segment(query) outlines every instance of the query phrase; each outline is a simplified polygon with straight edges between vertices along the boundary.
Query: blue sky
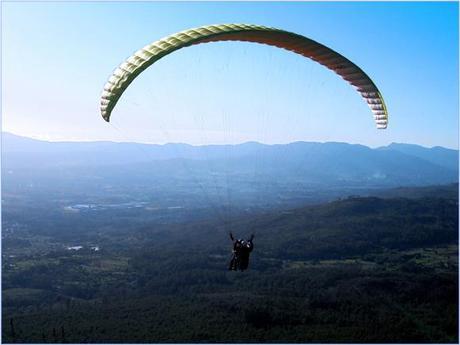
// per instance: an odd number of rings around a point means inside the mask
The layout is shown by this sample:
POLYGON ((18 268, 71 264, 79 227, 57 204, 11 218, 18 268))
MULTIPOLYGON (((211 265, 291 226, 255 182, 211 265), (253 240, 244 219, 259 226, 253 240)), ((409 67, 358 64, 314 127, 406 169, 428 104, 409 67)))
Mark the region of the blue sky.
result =
POLYGON ((46 2, 14 3, 2 3, 2 130, 26 136, 50 140, 103 140, 163 143, 168 142, 184 142, 194 144, 246 142, 285 143, 295 141, 340 141, 363 144, 374 147, 395 142, 413 143, 429 146, 458 147, 458 2, 425 3, 395 2, 380 3, 346 2, 252 2, 191 2, 134 2, 72 2, 64 3, 46 2), (384 95, 390 118, 388 130, 376 130, 370 110, 355 90, 332 72, 305 58, 280 49, 251 43, 227 42, 198 45, 178 51, 150 67, 128 89, 113 112, 111 125, 104 122, 99 113, 99 99, 103 86, 113 70, 134 51, 160 38, 188 28, 218 23, 247 23, 271 26, 301 34, 320 42, 339 52, 361 67, 374 81, 384 95))

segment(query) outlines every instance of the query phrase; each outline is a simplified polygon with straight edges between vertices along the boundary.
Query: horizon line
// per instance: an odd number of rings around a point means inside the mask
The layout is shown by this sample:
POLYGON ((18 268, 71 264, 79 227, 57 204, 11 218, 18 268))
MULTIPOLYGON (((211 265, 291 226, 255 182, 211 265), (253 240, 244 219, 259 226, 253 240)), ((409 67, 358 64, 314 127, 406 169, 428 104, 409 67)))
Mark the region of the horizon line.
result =
POLYGON ((192 147, 226 146, 237 146, 251 144, 256 144, 266 146, 271 146, 288 145, 300 143, 326 144, 331 143, 353 145, 368 147, 368 148, 375 149, 389 146, 393 144, 414 145, 428 149, 439 148, 447 149, 459 151, 459 148, 446 147, 439 145, 431 146, 431 147, 419 144, 409 143, 392 142, 387 144, 373 147, 360 143, 354 143, 339 141, 310 141, 300 140, 284 143, 274 143, 270 144, 256 141, 248 141, 232 144, 215 144, 211 143, 207 144, 193 144, 182 142, 155 143, 149 142, 124 141, 102 140, 49 140, 40 138, 36 138, 14 133, 9 131, 5 131, 1 130, 1 135, 7 134, 23 138, 49 143, 103 143, 126 144, 155 145, 155 146, 178 145, 186 145, 192 147))

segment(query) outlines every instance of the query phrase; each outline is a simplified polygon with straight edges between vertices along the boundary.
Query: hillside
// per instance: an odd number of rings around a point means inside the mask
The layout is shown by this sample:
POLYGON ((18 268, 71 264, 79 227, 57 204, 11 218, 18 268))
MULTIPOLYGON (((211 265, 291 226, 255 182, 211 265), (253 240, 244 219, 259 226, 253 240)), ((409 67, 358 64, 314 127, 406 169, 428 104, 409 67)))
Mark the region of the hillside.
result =
POLYGON ((67 224, 62 217, 40 232, 36 217, 26 218, 18 225, 13 212, 4 216, 3 271, 3 341, 30 342, 220 342, 416 342, 458 342, 458 197, 432 197, 432 190, 420 198, 352 198, 296 209, 271 211, 264 214, 232 218, 223 223, 215 215, 192 222, 166 224, 140 217, 143 213, 133 210, 87 210, 69 214, 67 224), (256 237, 249 272, 227 272, 230 244, 227 232, 230 228, 238 236, 246 236, 255 231, 256 237), (94 231, 62 232, 63 227, 81 228, 84 223, 94 231))

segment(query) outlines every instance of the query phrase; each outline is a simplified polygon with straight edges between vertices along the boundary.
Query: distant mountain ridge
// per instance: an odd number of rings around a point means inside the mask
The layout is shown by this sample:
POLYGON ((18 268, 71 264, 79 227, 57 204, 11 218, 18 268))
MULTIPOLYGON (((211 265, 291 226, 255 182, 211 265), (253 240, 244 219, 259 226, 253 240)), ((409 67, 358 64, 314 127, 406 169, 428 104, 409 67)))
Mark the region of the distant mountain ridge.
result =
POLYGON ((417 145, 411 144, 393 143, 387 146, 379 148, 381 150, 393 150, 397 151, 426 160, 438 165, 446 167, 450 169, 456 170, 458 167, 458 150, 447 149, 443 147, 437 146, 431 148, 427 148, 417 145))
POLYGON ((218 145, 196 146, 185 144, 169 144, 161 145, 130 143, 98 142, 47 142, 18 136, 4 132, 2 139, 3 171, 20 172, 29 169, 64 169, 68 175, 72 175, 73 169, 78 169, 81 177, 81 169, 87 172, 106 179, 115 173, 128 180, 133 173, 140 181, 156 178, 173 179, 186 168, 189 175, 212 176, 225 176, 233 181, 244 181, 251 184, 263 181, 269 184, 286 183, 292 189, 297 184, 316 186, 390 187, 407 186, 421 186, 452 183, 458 182, 458 150, 439 147, 427 148, 418 145, 393 143, 387 146, 373 149, 363 145, 334 142, 296 142, 288 144, 269 145, 252 142, 235 145, 218 145), (117 167, 116 169, 107 169, 106 166, 117 167))
POLYGON ((216 155, 229 154, 239 156, 254 154, 267 150, 278 151, 288 147, 291 152, 308 149, 316 149, 322 146, 349 147, 383 151, 389 150, 396 151, 431 161, 435 164, 452 166, 452 161, 458 161, 458 150, 450 149, 438 146, 429 148, 414 144, 392 143, 390 145, 373 149, 361 144, 351 144, 340 142, 311 142, 299 141, 286 144, 264 144, 252 141, 239 144, 213 145, 215 144, 195 146, 183 143, 153 144, 147 144, 131 142, 92 141, 84 142, 61 141, 53 142, 24 137, 6 132, 2 132, 2 153, 25 152, 34 153, 85 152, 118 152, 122 154, 132 151, 139 153, 144 149, 149 149, 148 153, 154 155, 148 159, 173 159, 177 158, 198 159, 222 158, 216 155))

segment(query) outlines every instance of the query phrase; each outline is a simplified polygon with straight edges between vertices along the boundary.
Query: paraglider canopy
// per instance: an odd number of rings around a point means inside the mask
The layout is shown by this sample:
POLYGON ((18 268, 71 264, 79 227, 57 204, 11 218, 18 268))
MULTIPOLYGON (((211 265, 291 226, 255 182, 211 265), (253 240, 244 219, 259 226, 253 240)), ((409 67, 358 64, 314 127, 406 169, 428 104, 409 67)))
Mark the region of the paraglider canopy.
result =
POLYGON ((109 123, 111 114, 120 97, 133 80, 148 67, 163 57, 179 49, 197 44, 220 41, 245 41, 271 45, 291 51, 313 60, 333 71, 355 87, 367 103, 373 113, 377 128, 386 129, 388 121, 388 113, 382 95, 370 77, 356 65, 342 55, 327 47, 302 35, 278 29, 255 25, 239 24, 222 24, 205 26, 180 32, 152 43, 137 51, 117 68, 107 82, 101 97, 101 115, 109 123))

